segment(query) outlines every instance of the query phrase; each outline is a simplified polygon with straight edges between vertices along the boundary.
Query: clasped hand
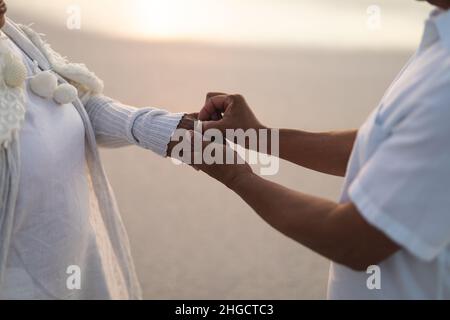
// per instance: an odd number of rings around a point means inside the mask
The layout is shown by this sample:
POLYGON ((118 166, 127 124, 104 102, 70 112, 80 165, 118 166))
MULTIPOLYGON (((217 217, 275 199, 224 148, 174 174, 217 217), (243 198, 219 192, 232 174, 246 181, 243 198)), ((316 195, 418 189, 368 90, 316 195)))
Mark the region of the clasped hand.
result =
MULTIPOLYGON (((174 146, 181 141, 172 141, 169 146, 169 155, 173 158, 177 158, 189 164, 196 169, 204 172, 215 179, 221 182, 230 188, 234 188, 237 183, 243 178, 253 173, 251 168, 230 146, 225 139, 212 141, 210 133, 216 133, 212 136, 217 137, 220 132, 220 137, 225 137, 230 130, 238 130, 241 132, 246 132, 250 129, 255 130, 256 138, 260 129, 267 129, 258 120, 245 100, 241 95, 230 95, 222 93, 209 93, 206 98, 205 104, 198 114, 187 114, 181 122, 179 128, 187 130, 182 142, 192 144, 191 155, 173 153, 175 150, 174 146), (194 161, 195 153, 212 147, 214 149, 216 162, 208 161, 201 157, 201 161, 194 161), (193 143, 196 139, 201 141, 200 146, 200 150, 196 150, 193 143), (194 127, 200 123, 202 125, 199 133, 194 127)), ((244 138, 243 140, 231 142, 237 143, 244 147, 257 150, 258 143, 251 145, 248 139, 244 138)))

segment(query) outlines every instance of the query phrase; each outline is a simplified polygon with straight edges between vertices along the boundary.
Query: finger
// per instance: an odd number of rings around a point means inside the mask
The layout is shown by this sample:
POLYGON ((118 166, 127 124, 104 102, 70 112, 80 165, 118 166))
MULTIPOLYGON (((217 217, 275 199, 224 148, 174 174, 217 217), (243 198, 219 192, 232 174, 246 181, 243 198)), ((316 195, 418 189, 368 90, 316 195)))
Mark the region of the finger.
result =
POLYGON ((209 92, 208 94, 207 92, 205 103, 211 98, 216 96, 227 95, 226 93, 218 92, 209 92))
POLYGON ((194 129, 195 122, 197 121, 196 119, 192 118, 187 115, 186 115, 182 117, 178 124, 177 129, 185 129, 190 130, 194 129))
MULTIPOLYGON (((218 120, 222 118, 221 113, 215 110, 212 110, 210 114, 208 109, 208 113, 205 113, 205 116, 209 116, 209 118, 205 118, 204 120, 218 120)), ((216 96, 227 95, 227 94, 220 92, 210 92, 206 94, 205 105, 209 103, 207 102, 212 98, 216 96)))
MULTIPOLYGON (((208 120, 212 120, 214 116, 215 117, 218 118, 217 115, 221 113, 224 108, 219 104, 217 104, 210 99, 209 99, 201 110, 199 114, 199 120, 205 121, 208 120)), ((218 97, 220 96, 215 96, 218 97)), ((221 96, 224 97, 226 96, 221 96)))
POLYGON ((186 114, 186 117, 191 118, 197 120, 198 120, 199 113, 198 112, 196 113, 192 113, 186 114))
POLYGON ((208 130, 211 129, 217 129, 221 131, 222 131, 223 127, 223 121, 221 118, 220 120, 214 121, 215 120, 209 121, 202 121, 202 129, 204 133, 208 130))
POLYGON ((199 153, 201 157, 199 162, 189 164, 194 167, 198 170, 203 171, 212 164, 205 163, 204 154, 205 150, 209 145, 215 147, 207 152, 210 152, 212 157, 213 157, 217 160, 216 164, 225 164, 227 160, 227 154, 234 154, 233 160, 233 164, 241 164, 240 161, 244 161, 239 155, 236 151, 227 144, 221 144, 216 142, 206 141, 202 141, 199 145, 198 150, 196 151, 191 150, 191 159, 193 160, 199 153), (224 151, 220 154, 215 154, 216 148, 222 149, 224 151))
POLYGON ((191 130, 190 130, 185 134, 185 138, 191 145, 191 151, 194 152, 199 152, 203 150, 204 148, 212 143, 221 144, 225 144, 221 141, 215 141, 211 140, 211 138, 206 135, 202 135, 201 133, 191 130))
POLYGON ((226 108, 227 108, 226 104, 228 101, 228 96, 226 95, 218 95, 212 97, 206 101, 205 105, 202 109, 199 114, 199 120, 204 121, 211 120, 213 115, 216 114, 225 112, 226 108))
MULTIPOLYGON (((205 103, 210 99, 217 96, 223 96, 228 94, 221 92, 209 92, 207 95, 205 103)), ((222 115, 220 111, 217 111, 213 114, 212 119, 213 120, 218 120, 222 119, 222 115)))
POLYGON ((209 104, 213 106, 214 108, 222 113, 226 111, 230 104, 232 104, 235 99, 235 95, 221 95, 219 96, 215 96, 210 98, 209 100, 209 104))

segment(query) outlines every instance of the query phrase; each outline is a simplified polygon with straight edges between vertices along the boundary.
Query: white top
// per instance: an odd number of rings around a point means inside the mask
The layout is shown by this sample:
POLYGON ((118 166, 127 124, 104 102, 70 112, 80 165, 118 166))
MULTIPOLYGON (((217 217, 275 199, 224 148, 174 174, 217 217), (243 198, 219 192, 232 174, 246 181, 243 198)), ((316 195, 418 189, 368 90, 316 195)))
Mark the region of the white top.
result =
MULTIPOLYGON (((28 83, 25 94, 27 106, 25 122, 20 132, 21 146, 21 173, 11 248, 3 286, 0 292, 0 297, 11 299, 80 298, 113 297, 112 287, 125 287, 122 277, 107 279, 102 264, 102 253, 99 249, 94 228, 94 223, 89 204, 89 191, 86 171, 85 150, 85 132, 81 118, 72 104, 60 105, 50 99, 41 98, 32 92, 28 83), (56 297, 47 289, 46 278, 43 274, 56 276, 60 271, 54 269, 62 267, 56 263, 62 256, 70 257, 75 265, 80 266, 82 285, 80 290, 68 290, 66 297, 56 297), (89 255, 85 256, 85 251, 89 251, 89 255)), ((21 52, 11 41, 6 41, 16 55, 20 56, 26 64, 29 77, 35 73, 32 61, 21 52)), ((127 296, 116 296, 116 298, 127 298, 127 296)), ((113 263, 118 263, 112 258, 113 263)))
POLYGON ((427 21, 421 46, 387 92, 379 105, 359 130, 355 146, 351 156, 341 202, 353 202, 367 221, 401 246, 401 250, 380 264, 381 289, 369 289, 366 283, 371 273, 353 271, 341 265, 333 263, 330 272, 328 296, 333 299, 450 299, 450 85, 450 11, 435 11, 427 21))
MULTIPOLYGON (((141 298, 141 293, 129 252, 128 240, 120 218, 114 198, 98 157, 95 142, 107 147, 117 147, 135 144, 164 156, 171 136, 183 114, 171 114, 163 110, 152 108, 139 109, 128 106, 101 95, 92 96, 83 106, 79 103, 59 105, 52 100, 38 97, 26 87, 27 110, 25 122, 20 132, 20 178, 11 241, 4 278, 0 285, 0 299, 114 299, 141 298), (72 266, 79 267, 81 284, 79 289, 67 286, 68 271, 73 272, 72 266)), ((8 42, 12 49, 27 65, 29 75, 32 75, 32 62, 22 50, 34 57, 41 57, 36 49, 9 19, 4 29, 22 46, 20 50, 14 43, 8 42)))

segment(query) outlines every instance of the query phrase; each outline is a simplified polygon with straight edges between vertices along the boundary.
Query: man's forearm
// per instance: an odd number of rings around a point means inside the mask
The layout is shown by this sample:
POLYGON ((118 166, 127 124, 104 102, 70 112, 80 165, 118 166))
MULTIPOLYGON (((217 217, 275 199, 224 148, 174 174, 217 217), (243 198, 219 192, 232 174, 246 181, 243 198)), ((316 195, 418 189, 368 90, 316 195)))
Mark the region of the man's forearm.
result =
POLYGON ((328 222, 331 212, 337 208, 338 204, 330 201, 314 198, 289 189, 260 177, 254 174, 249 174, 244 176, 238 176, 230 187, 268 223, 273 227, 285 235, 306 246, 330 258, 336 258, 331 251, 330 246, 334 247, 332 240, 330 243, 330 235, 326 233, 328 222))
MULTIPOLYGON (((250 136, 246 136, 245 142, 234 137, 235 142, 247 148, 274 155, 310 169, 329 174, 344 176, 357 133, 356 129, 342 132, 310 133, 302 131, 283 129, 277 129, 279 136, 279 148, 277 154, 271 150, 277 151, 275 147, 271 145, 271 138, 265 146, 259 136, 256 146, 250 136)), ((199 113, 199 120, 203 121, 203 129, 217 129, 224 133, 229 129, 254 130, 258 133, 262 133, 269 129, 258 120, 245 100, 241 95, 228 95, 221 93, 208 93, 205 105, 199 113)))
POLYGON ((311 133, 302 131, 286 129, 280 129, 279 134, 280 147, 279 150, 280 158, 284 159, 299 165, 316 171, 339 176, 345 176, 347 166, 353 146, 357 134, 357 130, 339 132, 311 133))
POLYGON ((382 233, 369 225, 362 217, 352 203, 340 204, 320 198, 294 191, 272 182, 266 180, 254 174, 238 175, 229 186, 261 216, 270 225, 285 235, 316 252, 332 260, 357 270, 364 270, 369 266, 385 259, 399 248, 382 233))

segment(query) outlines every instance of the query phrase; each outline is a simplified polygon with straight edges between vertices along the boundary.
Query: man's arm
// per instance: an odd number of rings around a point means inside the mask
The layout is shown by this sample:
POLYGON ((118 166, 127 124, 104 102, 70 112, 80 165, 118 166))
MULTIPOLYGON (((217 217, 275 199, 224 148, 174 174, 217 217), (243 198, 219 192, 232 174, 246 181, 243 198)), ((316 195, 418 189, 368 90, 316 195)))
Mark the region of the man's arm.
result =
MULTIPOLYGON (((356 136, 357 130, 352 130, 340 132, 312 133, 302 131, 286 129, 279 129, 279 157, 286 160, 307 168, 317 171, 333 175, 344 176, 356 136)), ((203 127, 204 131, 211 129, 220 129, 223 133, 227 129, 241 129, 245 130, 252 129, 269 129, 260 122, 253 113, 243 97, 239 95, 227 95, 219 93, 209 93, 207 97, 205 105, 199 114, 199 120, 203 121, 203 127)), ((266 147, 270 154, 271 147, 270 145, 266 147)))
MULTIPOLYGON (((255 210, 257 214, 273 227, 290 238, 331 260, 358 271, 366 270, 368 266, 381 262, 397 251, 400 247, 383 233, 365 221, 354 204, 350 203, 341 204, 291 190, 278 184, 268 181, 254 174, 248 165, 230 164, 225 165, 217 164, 208 165, 203 163, 194 165, 195 168, 203 171, 215 179, 221 182, 235 192, 248 204, 255 210)), ((229 151, 229 147, 225 147, 224 154, 229 151)))
POLYGON ((324 173, 339 176, 345 176, 347 166, 357 133, 356 130, 337 132, 311 133, 297 130, 281 129, 279 132, 279 139, 280 145, 279 154, 280 158, 287 160, 303 167, 324 173))
POLYGON ((236 177, 230 187, 259 214, 269 224, 282 233, 314 251, 336 262, 347 266, 355 270, 364 271, 371 265, 377 264, 399 250, 399 246, 391 240, 383 233, 367 223, 352 203, 340 204, 291 190, 275 183, 266 180, 254 174, 247 174, 236 177))
MULTIPOLYGON (((328 258, 356 270, 365 270, 370 265, 379 263, 397 251, 400 247, 382 232, 365 221, 355 205, 351 203, 340 204, 294 191, 254 175, 249 165, 218 165, 195 164, 194 166, 226 185, 235 192, 245 201, 269 224, 287 236, 328 258)), ((280 130, 280 157, 315 170, 333 174, 344 175, 356 135, 355 131, 332 133, 313 134, 291 130, 280 130)), ((214 95, 208 97, 205 106, 199 114, 199 119, 207 120, 203 125, 204 129, 215 128, 224 131, 229 128, 234 129, 264 128, 253 114, 243 98, 239 96, 214 95)))

